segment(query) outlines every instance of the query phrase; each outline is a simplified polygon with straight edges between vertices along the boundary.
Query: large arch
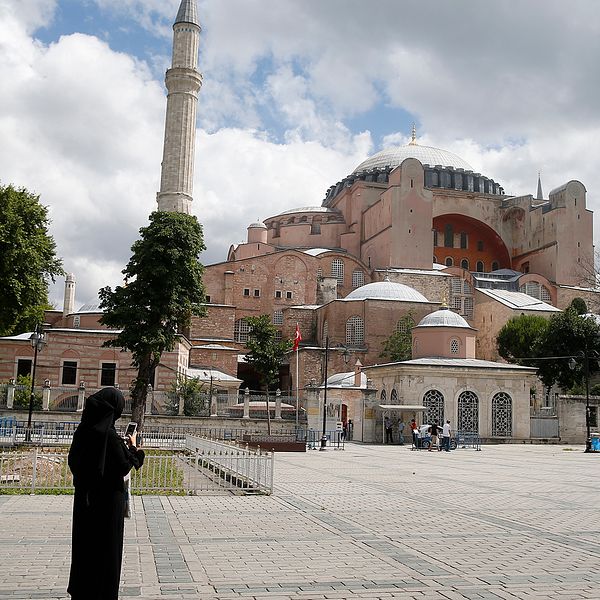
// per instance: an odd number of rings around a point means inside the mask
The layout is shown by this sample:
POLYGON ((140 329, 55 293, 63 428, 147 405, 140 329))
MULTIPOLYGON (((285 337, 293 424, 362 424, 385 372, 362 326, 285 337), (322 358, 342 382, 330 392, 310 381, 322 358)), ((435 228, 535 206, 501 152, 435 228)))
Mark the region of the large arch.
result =
POLYGON ((437 237, 437 246, 433 248, 436 255, 452 258, 454 265, 460 265, 462 260, 467 260, 473 269, 479 263, 483 263, 484 271, 489 272, 492 268, 492 263, 497 263, 500 269, 512 267, 511 256, 509 251, 500 236, 490 226, 474 218, 458 214, 445 214, 434 217, 433 222, 433 229, 438 232, 437 237))

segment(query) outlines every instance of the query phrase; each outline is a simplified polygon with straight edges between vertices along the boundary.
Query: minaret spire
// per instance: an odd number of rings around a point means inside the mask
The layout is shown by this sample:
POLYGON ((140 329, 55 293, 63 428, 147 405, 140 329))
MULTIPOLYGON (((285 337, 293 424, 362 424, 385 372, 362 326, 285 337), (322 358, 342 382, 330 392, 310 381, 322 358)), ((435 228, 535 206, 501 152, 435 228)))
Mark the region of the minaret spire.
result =
POLYGON ((541 172, 538 172, 538 179, 537 190, 536 199, 539 200, 543 200, 543 196, 541 180, 541 172))
POLYGON ((168 91, 163 155, 160 190, 157 196, 158 210, 174 212, 190 213, 193 189, 196 119, 198 95, 202 82, 202 76, 197 69, 198 65, 199 38, 201 29, 198 17, 197 0, 182 0, 174 24, 172 67, 166 71, 165 83, 168 91))

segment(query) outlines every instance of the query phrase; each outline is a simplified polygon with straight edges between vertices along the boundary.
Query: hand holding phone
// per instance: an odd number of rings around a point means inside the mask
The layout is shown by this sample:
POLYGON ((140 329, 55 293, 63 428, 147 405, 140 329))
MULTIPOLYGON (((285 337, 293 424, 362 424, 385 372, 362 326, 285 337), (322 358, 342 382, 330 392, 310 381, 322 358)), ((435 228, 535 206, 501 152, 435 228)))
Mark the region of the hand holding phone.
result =
POLYGON ((131 445, 135 445, 136 440, 137 424, 136 422, 129 422, 127 426, 125 434, 125 438, 131 445))

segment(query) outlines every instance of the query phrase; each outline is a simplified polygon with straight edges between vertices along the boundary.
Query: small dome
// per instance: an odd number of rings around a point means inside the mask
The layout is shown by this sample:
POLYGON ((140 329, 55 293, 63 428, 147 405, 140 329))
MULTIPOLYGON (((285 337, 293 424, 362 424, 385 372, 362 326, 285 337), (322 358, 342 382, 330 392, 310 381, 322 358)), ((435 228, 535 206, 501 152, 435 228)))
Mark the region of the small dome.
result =
POLYGON ((465 328, 472 329, 468 323, 463 317, 447 308, 443 308, 424 317, 416 327, 444 327, 465 328))
MULTIPOLYGON (((327 382, 327 387, 355 387, 355 373, 353 370, 352 372, 338 373, 328 377, 327 382)), ((360 387, 366 387, 367 377, 365 373, 361 372, 360 375, 360 387)))
POLYGON ((257 221, 252 223, 248 226, 248 229, 253 228, 267 229, 266 225, 262 222, 257 221))
POLYGON ((434 166, 438 165, 456 169, 460 168, 466 171, 473 171, 473 167, 456 155, 447 151, 433 147, 419 145, 415 143, 411 143, 404 146, 385 149, 377 153, 364 161, 355 169, 354 173, 357 173, 375 168, 398 167, 406 158, 414 158, 420 161, 424 165, 434 166))
POLYGON ((409 302, 428 302, 427 298, 416 290, 406 285, 386 280, 378 282, 370 283, 353 290, 343 300, 362 300, 366 299, 381 300, 389 300, 409 302))

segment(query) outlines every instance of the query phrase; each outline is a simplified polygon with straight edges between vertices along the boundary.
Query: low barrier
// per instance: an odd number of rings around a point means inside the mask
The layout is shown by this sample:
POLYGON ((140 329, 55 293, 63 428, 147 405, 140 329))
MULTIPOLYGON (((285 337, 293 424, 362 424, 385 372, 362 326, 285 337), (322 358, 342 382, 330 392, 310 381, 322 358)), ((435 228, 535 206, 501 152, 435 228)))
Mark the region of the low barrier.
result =
POLYGON ((455 438, 457 449, 461 449, 470 448, 479 451, 481 450, 481 439, 480 435, 476 432, 470 432, 458 431, 455 436, 455 438))
POLYGON ((263 452, 259 447, 255 450, 221 442, 201 437, 188 435, 186 439, 186 449, 192 454, 194 467, 220 486, 243 493, 258 493, 271 494, 273 490, 274 458, 274 452, 263 452))

